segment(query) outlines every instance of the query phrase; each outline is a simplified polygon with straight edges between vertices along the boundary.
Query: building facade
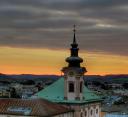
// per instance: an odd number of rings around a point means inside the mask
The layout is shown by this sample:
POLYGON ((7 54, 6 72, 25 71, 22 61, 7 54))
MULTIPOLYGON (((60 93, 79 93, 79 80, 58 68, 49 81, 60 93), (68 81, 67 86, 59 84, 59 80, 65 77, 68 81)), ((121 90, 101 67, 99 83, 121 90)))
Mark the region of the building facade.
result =
MULTIPOLYGON (((0 113, 0 117, 47 117, 45 116, 36 116, 34 115, 35 116, 22 115, 23 116, 17 115, 13 115, 5 114, 1 115, 0 113)), ((53 116, 55 115, 47 116, 48 117, 74 117, 74 116, 73 112, 69 112, 67 113, 60 114, 53 116)))

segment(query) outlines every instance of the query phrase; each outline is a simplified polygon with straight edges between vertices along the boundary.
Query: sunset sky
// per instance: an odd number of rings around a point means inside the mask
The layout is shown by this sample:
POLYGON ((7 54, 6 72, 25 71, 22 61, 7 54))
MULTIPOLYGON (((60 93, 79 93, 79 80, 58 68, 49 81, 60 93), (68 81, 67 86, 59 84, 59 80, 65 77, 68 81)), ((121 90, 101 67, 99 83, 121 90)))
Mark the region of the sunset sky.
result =
POLYGON ((76 24, 76 36, 78 44, 80 49, 79 56, 85 60, 81 65, 86 67, 88 71, 87 74, 97 74, 101 75, 110 74, 128 74, 128 0, 0 0, 0 73, 11 74, 56 74, 60 75, 62 73, 60 71, 62 67, 66 66, 65 58, 69 56, 70 54, 69 48, 73 38, 73 25, 76 24))

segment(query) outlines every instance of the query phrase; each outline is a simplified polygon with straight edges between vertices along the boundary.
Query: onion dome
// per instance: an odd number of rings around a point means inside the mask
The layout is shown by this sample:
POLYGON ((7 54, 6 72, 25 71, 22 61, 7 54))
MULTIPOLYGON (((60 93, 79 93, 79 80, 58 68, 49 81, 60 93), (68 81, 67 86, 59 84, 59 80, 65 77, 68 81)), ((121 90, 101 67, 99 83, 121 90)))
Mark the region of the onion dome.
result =
POLYGON ((74 31, 73 29, 74 33, 73 42, 71 45, 71 49, 70 47, 71 54, 69 58, 68 56, 66 59, 66 63, 67 61, 69 63, 69 67, 80 67, 80 63, 83 62, 83 59, 78 56, 78 52, 79 50, 78 45, 76 41, 76 37, 75 34, 76 30, 75 29, 75 24, 74 26, 74 31))

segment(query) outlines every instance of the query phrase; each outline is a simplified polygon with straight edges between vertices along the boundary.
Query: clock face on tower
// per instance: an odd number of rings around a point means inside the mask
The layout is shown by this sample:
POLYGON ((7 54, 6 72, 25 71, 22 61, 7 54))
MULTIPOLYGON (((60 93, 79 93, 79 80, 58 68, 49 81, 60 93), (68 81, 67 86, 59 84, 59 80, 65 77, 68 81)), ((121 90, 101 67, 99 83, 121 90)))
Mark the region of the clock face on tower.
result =
POLYGON ((68 76, 73 77, 75 75, 74 71, 69 71, 68 74, 68 76))

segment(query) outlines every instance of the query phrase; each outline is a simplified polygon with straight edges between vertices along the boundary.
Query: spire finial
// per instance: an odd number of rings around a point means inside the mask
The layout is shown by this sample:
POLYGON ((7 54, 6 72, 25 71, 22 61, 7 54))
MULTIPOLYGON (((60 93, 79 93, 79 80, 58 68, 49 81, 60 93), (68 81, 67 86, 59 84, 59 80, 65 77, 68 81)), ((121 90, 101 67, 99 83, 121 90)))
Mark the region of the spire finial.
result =
POLYGON ((74 23, 74 29, 73 30, 74 34, 73 43, 76 43, 76 39, 75 35, 76 29, 76 25, 74 23))
POLYGON ((76 25, 74 23, 74 27, 73 31, 75 34, 76 30, 75 27, 76 29, 76 25))

